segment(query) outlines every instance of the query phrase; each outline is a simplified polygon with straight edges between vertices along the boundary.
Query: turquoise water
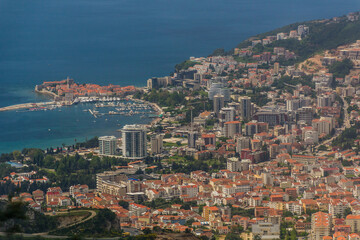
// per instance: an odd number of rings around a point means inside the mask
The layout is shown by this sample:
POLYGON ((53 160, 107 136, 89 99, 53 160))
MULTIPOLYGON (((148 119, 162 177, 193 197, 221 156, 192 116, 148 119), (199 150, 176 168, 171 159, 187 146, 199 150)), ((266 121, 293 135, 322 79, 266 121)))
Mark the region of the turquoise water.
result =
MULTIPOLYGON (((271 1, 265 0, 146 0, 63 0, 59 1, 47 0, 0 0, 0 106, 28 102, 45 100, 32 92, 34 85, 49 80, 59 80, 70 76, 80 83, 88 82, 102 84, 113 84, 143 86, 148 77, 168 75, 173 70, 173 66, 191 56, 207 56, 217 47, 231 48, 241 41, 253 35, 295 22, 337 16, 359 10, 360 4, 359 0, 275 0, 271 1)), ((79 140, 94 136, 113 134, 120 124, 147 121, 136 117, 120 117, 94 123, 92 118, 79 106, 60 111, 20 112, 0 112, 0 153, 28 147, 39 147, 58 146, 63 143, 72 144, 75 138, 79 140)))
MULTIPOLYGON (((89 113, 88 109, 94 109, 94 104, 90 103, 80 104, 69 107, 62 107, 54 110, 26 112, 22 111, 8 111, 0 114, 13 122, 18 123, 18 125, 4 131, 1 137, 2 142, 0 149, 19 149, 33 147, 45 148, 50 147, 61 147, 63 143, 68 144, 73 144, 77 142, 83 141, 94 136, 109 135, 121 136, 117 130, 121 128, 126 124, 130 124, 134 122, 146 124, 152 120, 148 118, 141 118, 140 114, 131 116, 119 115, 106 115, 95 118, 89 113)), ((116 109, 107 107, 95 109, 102 113, 106 113, 116 109)))

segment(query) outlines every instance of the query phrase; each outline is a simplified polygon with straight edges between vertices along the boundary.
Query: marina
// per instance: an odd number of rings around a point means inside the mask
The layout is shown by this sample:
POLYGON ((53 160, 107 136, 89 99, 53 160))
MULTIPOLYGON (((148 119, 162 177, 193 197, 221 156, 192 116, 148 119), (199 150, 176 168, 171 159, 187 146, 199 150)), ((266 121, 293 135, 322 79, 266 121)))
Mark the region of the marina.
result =
POLYGON ((118 102, 96 103, 93 110, 89 109, 89 112, 96 118, 100 116, 109 115, 122 115, 126 116, 141 115, 141 118, 149 118, 154 115, 158 116, 159 115, 153 113, 157 110, 151 105, 152 104, 147 103, 131 101, 130 100, 125 102, 124 101, 118 102), (104 110, 101 113, 100 110, 104 110), (108 109, 111 108, 110 110, 108 109))
MULTIPOLYGON (((37 147, 42 148, 62 146, 63 143, 72 144, 89 139, 95 136, 108 135, 112 135, 119 136, 117 130, 130 122, 140 124, 150 124, 156 119, 148 117, 151 114, 158 114, 151 109, 145 110, 149 112, 142 114, 125 114, 131 110, 124 111, 124 115, 114 108, 120 108, 120 106, 99 108, 95 107, 95 103, 106 103, 104 102, 81 102, 68 106, 61 106, 51 109, 50 105, 46 111, 42 108, 30 110, 28 109, 23 109, 1 112, 2 116, 0 122, 5 123, 4 128, 13 130, 3 133, 0 137, 0 142, 6 143, 0 146, 0 152, 8 152, 17 149, 37 147), (94 113, 95 110, 96 118, 90 113, 89 109, 94 113), (9 118, 11 122, 6 123, 9 118), (111 114, 112 110, 116 114, 111 114), (17 137, 21 134, 21 138, 17 137)), ((130 99, 122 103, 130 103, 134 101, 130 99)), ((118 101, 113 104, 118 104, 118 101)))
POLYGON ((99 112, 95 111, 92 111, 90 108, 89 111, 96 119, 97 117, 97 113, 99 112))
POLYGON ((120 115, 131 116, 135 114, 140 114, 144 115, 158 111, 158 110, 153 104, 138 100, 134 99, 115 97, 79 97, 74 99, 71 103, 63 101, 42 102, 38 103, 28 103, 13 105, 5 107, 0 108, 0 111, 42 111, 53 110, 62 107, 67 106, 71 106, 77 104, 86 104, 91 103, 95 105, 93 110, 89 109, 83 111, 88 111, 96 118, 103 115, 120 115), (114 108, 114 109, 101 113, 95 109, 110 108, 114 108))
POLYGON ((162 110, 157 104, 138 99, 134 99, 132 94, 136 92, 136 88, 132 87, 116 87, 120 91, 114 90, 114 85, 110 85, 111 87, 108 92, 100 92, 97 85, 86 84, 72 88, 78 90, 85 86, 83 89, 86 93, 80 92, 77 94, 69 93, 63 94, 58 90, 54 90, 50 91, 53 84, 61 86, 66 90, 66 86, 64 86, 56 82, 48 82, 49 89, 45 88, 40 90, 36 87, 37 98, 24 99, 24 102, 29 101, 28 103, 19 104, 0 107, 0 111, 3 117, 0 121, 5 122, 4 128, 13 130, 2 135, 0 140, 7 143, 0 146, 0 152, 6 152, 15 149, 38 147, 42 148, 50 146, 56 147, 65 144, 73 144, 79 141, 85 141, 89 138, 94 136, 114 134, 120 127, 130 122, 135 123, 152 125, 157 123, 164 114, 162 110), (54 100, 46 100, 52 98, 54 100))

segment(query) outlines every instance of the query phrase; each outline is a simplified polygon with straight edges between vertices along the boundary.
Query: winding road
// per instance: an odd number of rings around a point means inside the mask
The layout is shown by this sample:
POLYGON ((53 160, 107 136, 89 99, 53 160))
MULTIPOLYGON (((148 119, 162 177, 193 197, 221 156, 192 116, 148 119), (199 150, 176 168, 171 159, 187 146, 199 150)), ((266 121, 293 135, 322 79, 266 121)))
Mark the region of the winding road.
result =
MULTIPOLYGON (((66 239, 70 237, 68 236, 64 236, 50 235, 49 232, 43 232, 41 233, 31 233, 33 234, 27 233, 17 233, 14 235, 18 235, 26 238, 27 237, 34 237, 39 236, 45 238, 62 239, 66 239)), ((58 230, 67 228, 75 226, 85 222, 95 217, 97 213, 95 211, 91 210, 87 210, 85 211, 91 213, 90 216, 82 220, 69 225, 67 225, 61 228, 57 229, 58 230)), ((0 236, 7 236, 7 233, 3 232, 0 232, 0 236)), ((68 214, 68 212, 63 212, 65 213, 57 213, 60 215, 64 214, 68 214)), ((86 210, 82 210, 80 210, 83 212, 86 210)), ((93 238, 88 238, 91 239, 93 238)))
POLYGON ((316 150, 320 145, 327 145, 331 144, 331 142, 341 134, 346 128, 350 128, 351 127, 350 118, 349 114, 347 110, 349 106, 349 105, 345 99, 343 98, 345 97, 341 97, 344 103, 343 110, 344 108, 344 122, 342 127, 337 129, 333 137, 320 143, 316 146, 315 145, 316 150))

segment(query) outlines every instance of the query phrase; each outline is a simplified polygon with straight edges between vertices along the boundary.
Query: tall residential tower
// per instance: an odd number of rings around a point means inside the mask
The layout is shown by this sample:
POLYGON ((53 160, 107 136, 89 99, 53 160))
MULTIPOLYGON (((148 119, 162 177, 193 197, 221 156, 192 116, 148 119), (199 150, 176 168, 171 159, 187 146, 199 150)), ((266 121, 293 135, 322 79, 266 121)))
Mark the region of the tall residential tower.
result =
POLYGON ((103 137, 99 137, 99 153, 102 155, 115 155, 116 153, 117 144, 117 140, 115 136, 101 136, 103 137))
POLYGON ((146 135, 147 131, 146 127, 143 125, 125 125, 121 131, 122 133, 122 153, 124 157, 132 159, 142 159, 146 157, 147 155, 147 139, 146 135))

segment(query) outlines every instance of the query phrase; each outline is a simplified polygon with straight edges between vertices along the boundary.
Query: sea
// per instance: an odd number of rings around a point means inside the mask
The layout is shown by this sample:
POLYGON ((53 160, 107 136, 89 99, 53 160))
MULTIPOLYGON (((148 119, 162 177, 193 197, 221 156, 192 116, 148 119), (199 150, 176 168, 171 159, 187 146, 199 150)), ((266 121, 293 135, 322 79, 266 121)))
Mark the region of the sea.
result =
MULTIPOLYGON (((248 37, 292 23, 315 19, 320 19, 343 15, 360 9, 360 0, 178 0, 16 0, 0 0, 0 107, 16 104, 30 102, 49 101, 46 97, 33 93, 34 86, 45 81, 52 81, 64 79, 69 76, 79 83, 94 83, 104 85, 111 84, 145 86, 147 78, 168 75, 174 70, 174 65, 191 57, 208 56, 215 48, 224 48, 229 50, 248 37)), ((49 111, 20 111, 0 112, 0 154, 32 147, 41 148, 54 147, 73 144, 97 136, 118 134, 117 130, 126 124, 139 123, 147 123, 151 120, 137 116, 116 116, 95 119, 86 109, 92 108, 92 104, 81 104, 49 111)))

